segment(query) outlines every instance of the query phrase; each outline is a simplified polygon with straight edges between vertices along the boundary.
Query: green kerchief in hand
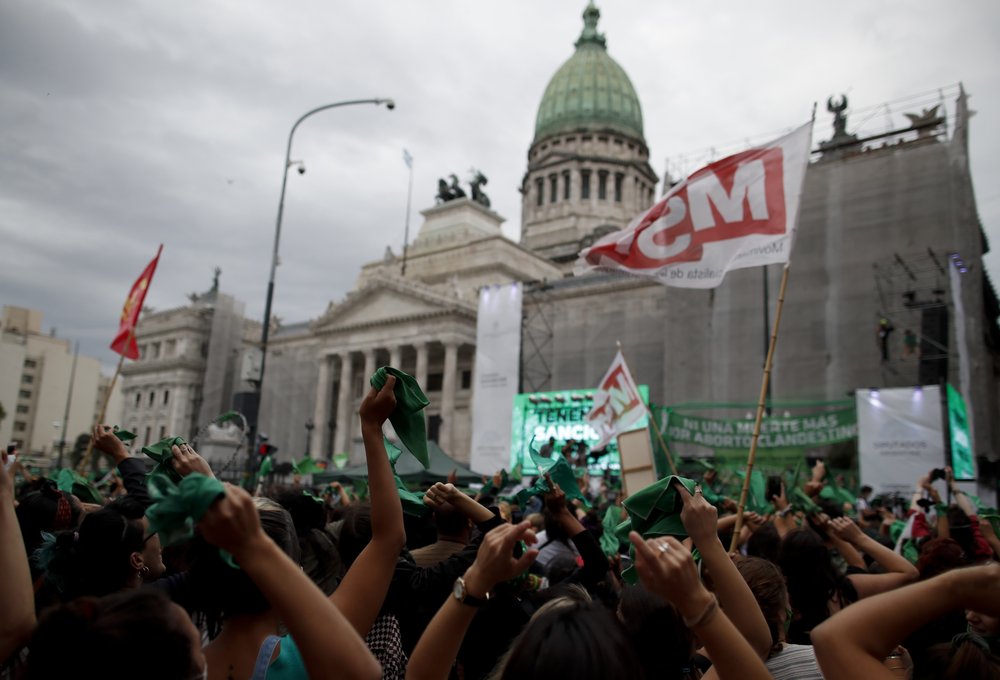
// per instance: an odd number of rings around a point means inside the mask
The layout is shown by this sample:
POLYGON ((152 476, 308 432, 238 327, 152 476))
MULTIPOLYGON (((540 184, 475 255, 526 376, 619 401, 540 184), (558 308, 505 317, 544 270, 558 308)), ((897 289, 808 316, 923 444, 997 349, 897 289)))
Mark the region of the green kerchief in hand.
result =
POLYGON ((70 468, 63 468, 58 473, 56 479, 57 488, 61 491, 73 494, 83 502, 103 505, 105 501, 104 497, 96 487, 87 478, 70 468))
POLYGON ((150 473, 148 478, 151 479, 154 474, 161 473, 165 474, 175 483, 181 481, 181 476, 173 467, 170 461, 173 455, 171 447, 176 445, 179 446, 184 444, 185 440, 180 437, 168 437, 158 442, 146 447, 142 447, 142 452, 158 463, 150 473))
MULTIPOLYGON (((628 497, 623 503, 629 515, 627 519, 616 527, 615 533, 620 540, 627 541, 629 532, 634 530, 645 539, 668 535, 678 537, 687 537, 687 531, 681 520, 680 513, 683 507, 683 500, 673 483, 678 482, 692 495, 696 484, 694 480, 672 475, 660 480, 628 497)), ((622 572, 622 577, 626 582, 634 584, 638 579, 633 566, 622 572)), ((634 547, 630 547, 630 554, 634 558, 634 547)))
POLYGON ((385 384, 389 374, 396 377, 394 392, 396 399, 396 406, 389 418, 393 428, 403 444, 421 463, 425 469, 429 467, 426 428, 422 411, 429 405, 429 401, 413 377, 397 369, 390 367, 381 367, 370 378, 371 386, 379 391, 385 384))
MULTIPOLYGON (((202 518, 215 501, 225 495, 223 484, 215 478, 196 473, 189 474, 177 484, 167 476, 161 473, 153 473, 148 480, 149 493, 154 502, 146 511, 150 534, 157 533, 164 548, 189 540, 194 535, 194 527, 202 518)), ((220 550, 223 559, 233 567, 237 566, 230 555, 220 550)))
POLYGON ((616 529, 618 525, 622 520, 623 514, 621 508, 613 504, 608 506, 603 519, 602 524, 603 531, 600 540, 600 545, 605 555, 611 557, 619 554, 620 548, 620 542, 616 534, 616 529))

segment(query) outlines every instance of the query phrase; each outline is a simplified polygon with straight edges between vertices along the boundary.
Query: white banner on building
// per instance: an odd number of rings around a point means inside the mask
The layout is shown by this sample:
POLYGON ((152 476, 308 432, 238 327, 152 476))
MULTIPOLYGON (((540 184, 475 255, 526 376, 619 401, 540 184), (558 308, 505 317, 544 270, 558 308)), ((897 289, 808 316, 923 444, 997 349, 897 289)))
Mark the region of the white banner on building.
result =
POLYGON ((945 466, 941 395, 939 386, 926 386, 922 388, 909 387, 874 390, 865 389, 856 391, 860 477, 861 484, 871 486, 876 494, 897 492, 906 495, 911 493, 917 480, 931 470, 945 466))
POLYGON ((518 390, 522 317, 522 290, 520 282, 501 286, 489 286, 480 290, 477 324, 476 358, 473 384, 471 468, 483 474, 491 474, 509 465, 514 398, 518 390))

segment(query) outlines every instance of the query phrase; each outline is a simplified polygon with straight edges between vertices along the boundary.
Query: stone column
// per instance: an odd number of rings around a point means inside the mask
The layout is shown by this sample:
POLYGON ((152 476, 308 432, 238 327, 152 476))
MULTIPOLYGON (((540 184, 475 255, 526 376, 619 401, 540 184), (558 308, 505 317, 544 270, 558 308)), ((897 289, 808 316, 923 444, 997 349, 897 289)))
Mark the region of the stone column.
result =
POLYGON ((352 380, 352 359, 350 351, 340 355, 341 365, 336 427, 334 453, 349 452, 350 428, 353 421, 353 402, 351 386, 352 380))
POLYGON ((369 388, 368 381, 376 369, 375 361, 376 359, 375 350, 372 348, 363 351, 364 359, 364 368, 362 390, 362 395, 366 394, 369 388))
POLYGON ((416 345, 416 358, 415 377, 422 390, 426 391, 427 387, 428 367, 428 345, 425 343, 416 345))
POLYGON ((443 377, 441 407, 442 425, 440 435, 440 448, 450 455, 454 455, 451 449, 453 442, 453 437, 455 417, 455 398, 457 382, 457 360, 458 344, 450 341, 445 343, 444 372, 443 377))
POLYGON ((332 357, 328 356, 322 356, 319 361, 318 382, 313 420, 314 428, 311 433, 311 439, 309 448, 312 459, 325 459, 328 453, 325 446, 326 424, 329 418, 330 412, 329 404, 332 387, 330 377, 332 357))
POLYGON ((399 369, 401 368, 402 351, 402 347, 397 345, 390 348, 389 366, 399 369))

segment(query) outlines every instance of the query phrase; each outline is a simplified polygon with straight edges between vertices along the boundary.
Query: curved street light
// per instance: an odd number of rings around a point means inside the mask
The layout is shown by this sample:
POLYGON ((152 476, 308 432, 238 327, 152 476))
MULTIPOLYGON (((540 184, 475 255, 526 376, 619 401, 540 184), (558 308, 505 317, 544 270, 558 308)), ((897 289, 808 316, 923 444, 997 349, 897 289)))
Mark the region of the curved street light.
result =
MULTIPOLYGON (((298 126, 307 118, 321 111, 344 106, 363 104, 385 105, 389 111, 395 108, 395 101, 390 98, 371 98, 369 99, 349 100, 328 104, 312 109, 304 114, 295 122, 290 131, 287 143, 282 185, 277 216, 273 250, 267 291, 261 340, 260 370, 257 382, 258 406, 262 393, 270 325, 275 276, 278 259, 279 244, 288 171, 292 165, 298 165, 300 169, 300 174, 304 172, 304 166, 299 162, 291 162, 290 155, 293 136, 298 126)), ((256 422, 252 427, 256 431, 256 422)))

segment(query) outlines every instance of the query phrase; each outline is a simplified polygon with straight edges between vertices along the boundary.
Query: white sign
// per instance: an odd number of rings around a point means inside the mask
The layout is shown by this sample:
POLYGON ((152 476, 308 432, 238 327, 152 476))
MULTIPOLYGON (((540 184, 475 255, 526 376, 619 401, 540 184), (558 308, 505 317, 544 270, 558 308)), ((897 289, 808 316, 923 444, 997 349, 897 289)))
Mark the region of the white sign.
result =
POLYGON ((600 449, 607 445, 618 433, 626 431, 647 413, 646 406, 632 377, 620 349, 595 392, 592 408, 586 417, 587 422, 600 433, 600 440, 593 449, 600 449))
POLYGON ((481 289, 477 319, 477 339, 474 378, 473 382, 471 468, 483 474, 491 474, 508 465, 510 456, 514 398, 518 391, 522 318, 522 290, 519 282, 501 286, 491 286, 481 289))
POLYGON ((908 495, 912 492, 918 479, 934 468, 944 467, 945 463, 941 394, 939 386, 927 386, 873 390, 865 389, 856 391, 860 477, 861 484, 871 486, 876 494, 897 492, 908 495))

